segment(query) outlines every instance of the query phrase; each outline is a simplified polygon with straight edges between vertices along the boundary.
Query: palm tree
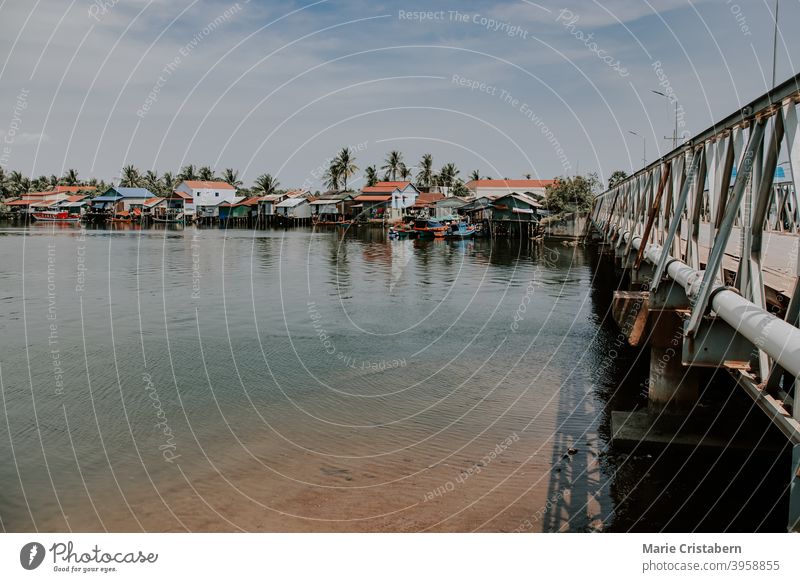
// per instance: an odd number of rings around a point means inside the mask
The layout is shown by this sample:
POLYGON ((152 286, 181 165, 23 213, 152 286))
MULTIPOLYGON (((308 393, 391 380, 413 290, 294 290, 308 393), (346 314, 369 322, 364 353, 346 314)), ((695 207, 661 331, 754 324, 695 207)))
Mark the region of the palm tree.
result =
POLYGON ((441 185, 449 188, 452 187, 455 180, 457 176, 460 172, 452 162, 442 167, 439 177, 441 185))
POLYGON ((32 187, 34 191, 45 191, 48 187, 48 182, 47 176, 42 175, 38 177, 32 181, 32 187))
POLYGON ((473 170, 469 177, 469 181, 477 181, 481 179, 479 170, 473 170))
POLYGON ((123 167, 121 179, 119 185, 121 187, 140 187, 142 180, 139 170, 131 164, 123 167))
POLYGON ((222 177, 222 180, 238 189, 244 184, 239 178, 239 171, 229 168, 224 170, 222 177))
POLYGON ((328 168, 322 178, 327 188, 330 190, 338 191, 341 179, 340 169, 341 170, 338 160, 334 159, 331 162, 328 168))
POLYGON ((377 171, 376 166, 373 165, 366 167, 365 172, 366 186, 373 186, 377 183, 378 179, 377 171))
POLYGON ((396 150, 389 151, 389 153, 385 161, 385 165, 380 169, 386 170, 387 174, 391 176, 391 180, 395 182, 397 173, 400 169, 402 162, 402 153, 396 150))
POLYGON ((49 187, 52 189, 55 189, 59 182, 59 178, 55 175, 51 175, 48 180, 49 187))
POLYGON ((398 171, 402 180, 406 180, 411 177, 412 173, 411 169, 406 166, 406 164, 401 162, 400 167, 398 171))
POLYGON ((197 175, 193 164, 188 164, 182 169, 178 176, 181 181, 186 181, 197 180, 197 175))
POLYGON ((470 193, 466 187, 463 181, 457 178, 454 183, 453 188, 453 192, 452 192, 454 196, 465 197, 469 195, 470 193))
POLYGON ((338 167, 339 175, 343 184, 343 190, 347 192, 347 181, 350 176, 354 175, 358 169, 355 163, 355 158, 347 147, 345 147, 340 151, 336 161, 338 167))
POLYGON ((68 186, 72 186, 79 185, 79 179, 77 170, 73 169, 68 169, 64 175, 62 179, 63 184, 68 186))
POLYGON ((430 189, 433 185, 433 163, 432 154, 427 153, 422 156, 420 163, 420 170, 417 175, 417 181, 420 186, 430 189))
POLYGON ((142 181, 145 187, 153 193, 155 194, 159 194, 161 189, 161 182, 158 176, 157 172, 151 171, 153 170, 148 170, 145 175, 142 181))
POLYGON ((198 169, 198 176, 200 180, 207 181, 215 181, 215 176, 213 171, 209 166, 204 166, 198 169))
POLYGON ((166 172, 162 175, 161 182, 161 190, 162 194, 166 196, 170 196, 176 187, 178 182, 171 172, 166 172))
POLYGON ((279 186, 279 182, 267 172, 257 177, 252 188, 253 191, 263 195, 267 195, 275 193, 279 186))
POLYGON ((7 180, 8 188, 9 193, 15 196, 28 191, 25 187, 25 182, 26 178, 18 171, 12 171, 7 180))

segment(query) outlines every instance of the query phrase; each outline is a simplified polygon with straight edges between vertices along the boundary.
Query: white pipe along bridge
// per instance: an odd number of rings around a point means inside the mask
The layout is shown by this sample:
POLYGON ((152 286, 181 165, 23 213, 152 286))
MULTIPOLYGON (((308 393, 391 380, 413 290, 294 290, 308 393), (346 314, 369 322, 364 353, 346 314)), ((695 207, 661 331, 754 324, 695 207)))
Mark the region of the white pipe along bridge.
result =
MULTIPOLYGON (((700 368, 715 368, 730 374, 793 446, 792 467, 786 467, 790 485, 788 530, 800 532, 800 328, 800 255, 800 203, 794 177, 800 173, 800 135, 797 110, 800 99, 800 75, 796 75, 596 197, 590 217, 591 235, 614 260, 615 273, 624 284, 615 292, 612 307, 614 318, 631 345, 649 346, 648 410, 631 413, 612 413, 614 438, 630 438, 644 442, 658 432, 663 418, 684 415, 695 407, 700 397, 696 376, 700 368)), ((666 443, 680 438, 667 434, 666 443)))

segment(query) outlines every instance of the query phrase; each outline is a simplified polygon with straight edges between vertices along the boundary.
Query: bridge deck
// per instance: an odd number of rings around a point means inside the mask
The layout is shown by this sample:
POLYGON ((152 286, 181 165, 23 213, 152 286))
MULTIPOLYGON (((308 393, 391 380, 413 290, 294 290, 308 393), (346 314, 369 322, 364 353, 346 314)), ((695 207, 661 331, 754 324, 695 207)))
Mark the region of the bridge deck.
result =
MULTIPOLYGON (((763 232, 763 251, 762 255, 764 284, 771 289, 788 297, 792 296, 795 285, 795 279, 798 275, 798 253, 800 249, 800 236, 791 233, 763 232)), ((741 227, 734 227, 726 248, 726 254, 722 264, 725 269, 735 271, 738 267, 741 250, 741 227)), ((701 262, 706 262, 710 249, 710 226, 707 222, 700 225, 699 241, 701 262)), ((687 228, 685 221, 682 227, 682 238, 685 245, 687 228)))

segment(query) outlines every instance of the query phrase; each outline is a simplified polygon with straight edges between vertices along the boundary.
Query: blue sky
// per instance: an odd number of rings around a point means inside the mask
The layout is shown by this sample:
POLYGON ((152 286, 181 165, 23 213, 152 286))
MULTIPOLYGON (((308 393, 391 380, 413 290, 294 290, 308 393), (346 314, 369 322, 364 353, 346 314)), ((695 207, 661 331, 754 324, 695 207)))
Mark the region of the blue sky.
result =
MULTIPOLYGON (((494 178, 547 177, 595 170, 605 178, 618 167, 629 171, 640 166, 645 145, 648 161, 669 149, 674 120, 673 105, 650 90, 672 92, 682 108, 680 133, 694 134, 763 92, 772 80, 772 0, 706 1, 670 0, 566 0, 562 2, 389 2, 341 1, 303 2, 147 0, 0 2, 0 89, 0 139, 9 143, 2 164, 32 175, 59 173, 74 166, 81 175, 115 179, 125 163, 159 171, 176 171, 187 162, 239 169, 247 184, 264 171, 277 175, 282 185, 319 187, 317 168, 344 146, 358 147, 356 165, 381 164, 388 149, 401 149, 409 166, 431 151, 437 167, 454 161, 465 178, 474 168, 494 178), (436 12, 421 19, 408 15, 416 11, 436 12)), ((777 82, 798 72, 800 1, 781 0, 777 82)))

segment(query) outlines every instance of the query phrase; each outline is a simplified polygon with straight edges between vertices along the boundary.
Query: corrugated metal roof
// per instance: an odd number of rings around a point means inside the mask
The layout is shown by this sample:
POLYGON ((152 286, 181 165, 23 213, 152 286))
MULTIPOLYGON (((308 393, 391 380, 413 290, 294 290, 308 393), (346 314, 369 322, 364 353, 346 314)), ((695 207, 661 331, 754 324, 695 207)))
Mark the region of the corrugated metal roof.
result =
POLYGON ((541 208, 542 206, 538 201, 531 197, 524 194, 514 193, 499 197, 494 200, 495 204, 505 198, 510 197, 514 198, 533 207, 537 208, 541 208))
MULTIPOLYGON (((114 187, 110 191, 112 190, 120 194, 121 197, 126 198, 139 198, 146 199, 155 197, 155 194, 145 188, 114 187)), ((104 195, 108 195, 108 191, 107 191, 104 195)))
POLYGON ((289 198, 277 204, 277 207, 294 207, 308 201, 304 198, 296 197, 294 198, 289 198))

